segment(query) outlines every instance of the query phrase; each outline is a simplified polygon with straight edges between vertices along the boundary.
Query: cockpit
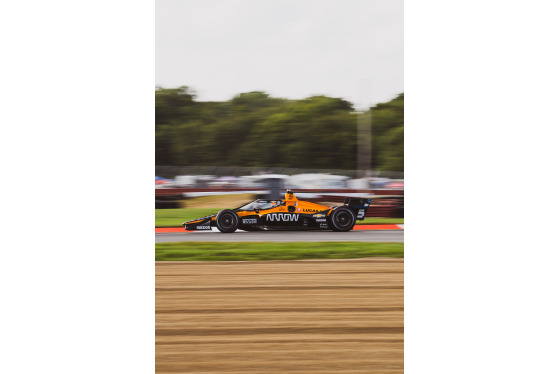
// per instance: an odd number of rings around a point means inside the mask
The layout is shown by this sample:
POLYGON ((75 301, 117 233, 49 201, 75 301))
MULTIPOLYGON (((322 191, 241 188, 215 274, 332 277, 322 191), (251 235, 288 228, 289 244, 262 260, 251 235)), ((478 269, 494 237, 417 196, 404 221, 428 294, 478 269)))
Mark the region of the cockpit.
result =
POLYGON ((244 211, 265 210, 274 208, 284 204, 281 200, 256 200, 252 202, 237 209, 244 211))

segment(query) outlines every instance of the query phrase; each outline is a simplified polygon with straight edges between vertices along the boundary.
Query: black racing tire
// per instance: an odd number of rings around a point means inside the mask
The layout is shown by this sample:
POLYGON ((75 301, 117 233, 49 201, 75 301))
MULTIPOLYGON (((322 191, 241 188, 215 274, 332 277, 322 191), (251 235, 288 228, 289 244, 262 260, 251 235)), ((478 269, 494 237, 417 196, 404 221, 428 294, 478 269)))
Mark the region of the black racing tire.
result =
POLYGON ((216 217, 216 225, 219 230, 224 233, 230 233, 235 232, 238 227, 239 223, 239 219, 237 215, 234 211, 228 209, 224 209, 219 212, 216 217))
POLYGON ((345 232, 349 231, 353 228, 356 221, 355 215, 348 207, 341 206, 334 209, 331 213, 328 218, 330 226, 333 231, 341 232, 345 232))

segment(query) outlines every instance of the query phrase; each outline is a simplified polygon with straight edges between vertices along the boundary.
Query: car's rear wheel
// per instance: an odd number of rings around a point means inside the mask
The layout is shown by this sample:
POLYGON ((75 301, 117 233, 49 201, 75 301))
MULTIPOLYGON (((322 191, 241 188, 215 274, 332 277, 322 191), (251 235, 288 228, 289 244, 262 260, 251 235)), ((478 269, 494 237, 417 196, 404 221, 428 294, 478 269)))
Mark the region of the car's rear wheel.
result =
POLYGON ((356 220, 353 212, 349 209, 345 207, 336 207, 333 211, 329 216, 329 222, 330 226, 334 231, 343 232, 350 231, 354 226, 356 220))
POLYGON ((224 209, 217 214, 216 219, 216 225, 219 230, 224 233, 230 233, 235 232, 237 228, 239 223, 239 219, 237 215, 234 211, 228 209, 224 209))

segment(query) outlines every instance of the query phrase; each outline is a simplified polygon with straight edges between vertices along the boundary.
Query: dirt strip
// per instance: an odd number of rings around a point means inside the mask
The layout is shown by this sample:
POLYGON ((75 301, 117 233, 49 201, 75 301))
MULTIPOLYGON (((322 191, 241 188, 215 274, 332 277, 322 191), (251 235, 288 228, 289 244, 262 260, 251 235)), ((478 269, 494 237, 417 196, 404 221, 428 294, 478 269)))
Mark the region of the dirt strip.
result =
POLYGON ((156 262, 156 332, 156 373, 403 373, 403 312, 403 259, 370 259, 248 262, 156 262))

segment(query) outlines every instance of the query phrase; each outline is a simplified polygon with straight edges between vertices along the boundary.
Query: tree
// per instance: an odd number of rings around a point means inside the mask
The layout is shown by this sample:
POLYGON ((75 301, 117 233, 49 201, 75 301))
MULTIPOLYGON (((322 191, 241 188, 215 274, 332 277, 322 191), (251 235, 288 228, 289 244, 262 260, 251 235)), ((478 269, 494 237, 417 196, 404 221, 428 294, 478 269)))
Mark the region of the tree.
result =
MULTIPOLYGON (((239 94, 226 102, 200 102, 189 88, 185 86, 171 89, 156 88, 156 165, 243 166, 343 169, 356 169, 356 113, 350 103, 342 99, 323 96, 315 96, 300 100, 291 100, 270 97, 267 93, 258 91, 239 94)), ((404 95, 402 94, 393 100, 376 105, 371 111, 373 127, 373 141, 372 158, 374 167, 383 170, 402 170, 403 150, 403 121, 404 95)))
POLYGON ((371 108, 372 124, 372 168, 381 170, 404 171, 404 94, 399 94, 396 98, 388 102, 379 104, 371 108))

